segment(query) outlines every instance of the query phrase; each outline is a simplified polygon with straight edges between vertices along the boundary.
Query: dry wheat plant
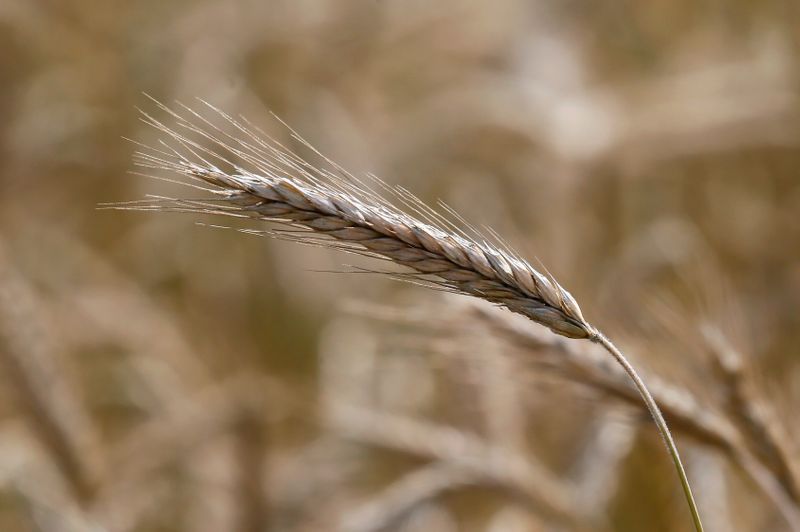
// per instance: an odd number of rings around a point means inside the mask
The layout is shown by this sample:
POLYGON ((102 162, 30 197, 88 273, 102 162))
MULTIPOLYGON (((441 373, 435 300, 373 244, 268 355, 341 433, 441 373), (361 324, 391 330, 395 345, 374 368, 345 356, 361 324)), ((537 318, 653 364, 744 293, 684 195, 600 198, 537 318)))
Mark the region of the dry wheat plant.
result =
POLYGON ((682 485, 640 390, 604 344, 608 335, 635 367, 672 433, 705 532, 800 532, 800 223, 800 3, 789 0, 548 1, 544 0, 207 0, 112 2, 105 0, 2 0, 0 9, 0 532, 682 532, 694 529, 682 485), (98 204, 144 198, 118 207, 159 212, 100 210, 98 204), (169 112, 141 95, 143 90, 168 103, 169 112), (198 94, 225 113, 192 99, 198 94))
MULTIPOLYGON (((250 230, 306 244, 318 245, 384 260, 412 269, 412 274, 391 274, 407 281, 458 294, 469 295, 506 308, 550 329, 553 333, 573 339, 586 339, 603 347, 628 374, 652 416, 676 468, 697 532, 704 529, 678 450, 660 410, 643 380, 615 345, 585 320, 575 299, 551 276, 541 274, 498 238, 487 237, 447 207, 455 222, 429 207, 408 191, 392 188, 373 177, 373 181, 405 206, 405 212, 325 156, 329 168, 316 166, 271 139, 264 137, 242 116, 238 121, 206 102, 206 106, 236 131, 232 134, 201 113, 179 103, 184 115, 158 104, 176 123, 172 128, 143 111, 144 120, 167 137, 156 147, 145 147, 135 155, 136 165, 150 170, 171 172, 174 176, 200 182, 191 186, 209 196, 195 199, 156 198, 109 207, 136 210, 176 211, 246 217, 289 226, 291 230, 250 230)), ((315 151, 299 134, 293 133, 294 139, 315 151)))

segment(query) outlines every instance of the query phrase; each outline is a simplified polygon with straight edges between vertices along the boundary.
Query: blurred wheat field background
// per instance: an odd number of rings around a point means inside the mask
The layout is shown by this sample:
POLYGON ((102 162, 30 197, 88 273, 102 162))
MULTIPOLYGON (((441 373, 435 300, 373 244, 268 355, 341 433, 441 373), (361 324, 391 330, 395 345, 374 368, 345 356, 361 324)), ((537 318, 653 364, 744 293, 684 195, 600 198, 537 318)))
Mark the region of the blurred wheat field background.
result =
POLYGON ((584 314, 622 345, 645 374, 679 442, 708 531, 800 531, 800 98, 800 4, 794 1, 732 2, 612 2, 335 0, 131 2, 2 0, 0 9, 0 526, 2 531, 605 531, 683 531, 690 525, 674 472, 634 391, 606 357, 483 304, 370 275, 336 273, 357 260, 344 254, 197 225, 221 223, 206 216, 98 211, 98 203, 175 193, 175 186, 130 174, 135 141, 153 145, 160 137, 140 121, 136 106, 164 118, 142 92, 168 103, 202 98, 291 144, 287 131, 268 114, 274 112, 329 156, 356 175, 371 172, 433 204, 442 199, 476 225, 489 225, 533 263, 539 260, 579 301, 584 314))

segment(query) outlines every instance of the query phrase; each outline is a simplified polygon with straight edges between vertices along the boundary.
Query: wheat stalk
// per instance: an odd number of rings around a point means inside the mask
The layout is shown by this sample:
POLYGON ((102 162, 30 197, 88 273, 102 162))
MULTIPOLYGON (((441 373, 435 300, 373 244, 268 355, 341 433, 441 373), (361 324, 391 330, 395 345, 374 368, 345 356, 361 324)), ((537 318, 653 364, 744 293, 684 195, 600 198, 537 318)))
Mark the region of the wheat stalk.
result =
POLYGON ((679 454, 662 414, 641 378, 619 350, 607 338, 585 320, 575 299, 550 276, 539 272, 496 237, 488 239, 445 206, 447 213, 456 217, 457 222, 427 206, 406 190, 389 187, 379 180, 359 180, 319 153, 293 131, 294 139, 323 158, 329 168, 318 168, 255 128, 244 117, 237 120, 206 103, 234 132, 230 133, 191 108, 181 105, 187 117, 155 102, 177 122, 171 128, 142 111, 143 121, 163 133, 172 143, 162 141, 159 149, 147 147, 135 154, 135 163, 142 167, 173 173, 200 184, 192 185, 211 194, 210 199, 194 200, 155 197, 145 201, 110 205, 114 208, 145 210, 172 210, 219 214, 260 219, 298 228, 302 231, 258 231, 281 238, 329 247, 378 258, 412 269, 403 279, 493 302, 545 326, 558 335, 592 341, 604 347, 630 376, 651 414, 673 460, 697 531, 703 528, 679 454), (371 182, 387 194, 379 195, 370 186, 371 182), (404 209, 386 200, 391 195, 404 209))
MULTIPOLYGON (((731 420, 712 409, 702 407, 695 395, 688 390, 663 380, 654 375, 649 380, 652 393, 669 419, 675 431, 724 453, 750 478, 775 505, 792 531, 800 531, 800 513, 790 484, 783 484, 782 469, 771 470, 769 462, 764 465, 750 449, 751 444, 744 439, 731 420)), ((588 385, 605 394, 629 404, 637 404, 638 396, 626 383, 624 372, 616 366, 607 364, 604 350, 594 345, 584 347, 524 326, 524 321, 516 321, 513 317, 475 304, 466 309, 485 326, 508 342, 510 347, 520 347, 525 354, 538 353, 550 353, 556 357, 560 368, 575 381, 588 385)), ((376 309, 372 308, 371 316, 379 315, 376 309)))

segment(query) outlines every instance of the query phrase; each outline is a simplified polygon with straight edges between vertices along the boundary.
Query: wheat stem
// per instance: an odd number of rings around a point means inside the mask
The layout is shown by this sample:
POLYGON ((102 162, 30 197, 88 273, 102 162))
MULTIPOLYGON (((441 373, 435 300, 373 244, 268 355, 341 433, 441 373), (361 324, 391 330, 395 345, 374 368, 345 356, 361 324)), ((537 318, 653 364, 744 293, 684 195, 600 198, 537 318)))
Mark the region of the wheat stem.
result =
POLYGON ((612 355, 619 365, 623 368, 634 384, 643 400, 655 423, 672 459, 679 477, 682 488, 691 513, 696 532, 702 532, 703 528, 698 509, 683 465, 676 445, 666 422, 656 402, 642 379, 620 350, 602 333, 598 332, 589 339, 601 346, 612 355))

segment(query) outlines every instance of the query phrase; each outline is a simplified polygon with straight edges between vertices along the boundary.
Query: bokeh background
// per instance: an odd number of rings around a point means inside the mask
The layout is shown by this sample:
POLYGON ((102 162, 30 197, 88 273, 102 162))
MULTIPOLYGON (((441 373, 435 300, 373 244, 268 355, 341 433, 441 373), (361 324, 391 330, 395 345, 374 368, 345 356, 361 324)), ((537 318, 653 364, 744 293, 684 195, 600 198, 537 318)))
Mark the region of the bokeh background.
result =
POLYGON ((717 417, 764 467, 760 485, 725 446, 676 430, 710 531, 780 531, 798 529, 798 412, 800 393, 800 6, 795 0, 742 1, 340 0, 198 1, 0 0, 0 531, 454 531, 688 531, 690 523, 675 475, 656 433, 641 409, 610 394, 542 348, 512 346, 472 303, 373 275, 331 273, 352 260, 336 253, 199 225, 218 222, 191 215, 97 210, 98 204, 182 190, 129 173, 135 140, 153 145, 159 136, 140 122, 136 106, 165 118, 144 92, 166 103, 204 98, 232 114, 240 113, 280 138, 289 136, 268 114, 271 110, 353 173, 372 172, 432 203, 441 198, 476 225, 489 225, 532 261, 540 261, 577 297, 588 319, 619 341, 651 378, 671 384, 674 398, 694 406, 698 421, 717 417))

